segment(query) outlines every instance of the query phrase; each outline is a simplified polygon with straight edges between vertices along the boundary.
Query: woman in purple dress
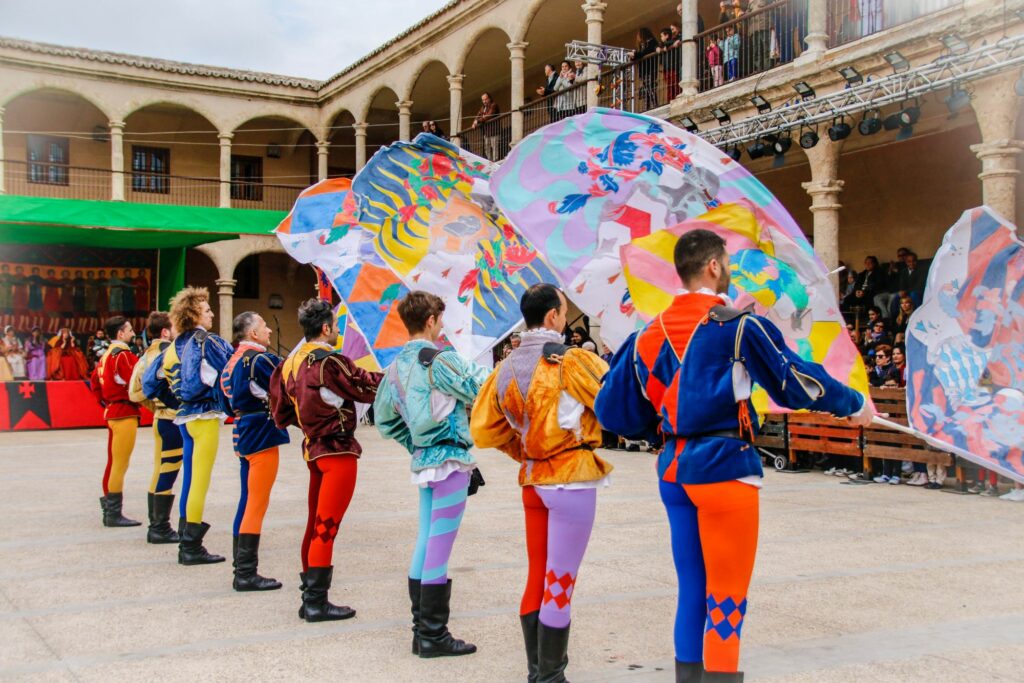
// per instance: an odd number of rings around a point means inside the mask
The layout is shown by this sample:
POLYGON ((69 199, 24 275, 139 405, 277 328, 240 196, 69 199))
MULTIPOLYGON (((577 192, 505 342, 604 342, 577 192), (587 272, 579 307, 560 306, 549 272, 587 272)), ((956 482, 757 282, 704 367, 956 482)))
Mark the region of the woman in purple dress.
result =
POLYGON ((27 368, 27 376, 30 381, 45 381, 47 372, 46 359, 47 341, 41 336, 41 331, 39 327, 33 327, 30 338, 24 343, 27 368))

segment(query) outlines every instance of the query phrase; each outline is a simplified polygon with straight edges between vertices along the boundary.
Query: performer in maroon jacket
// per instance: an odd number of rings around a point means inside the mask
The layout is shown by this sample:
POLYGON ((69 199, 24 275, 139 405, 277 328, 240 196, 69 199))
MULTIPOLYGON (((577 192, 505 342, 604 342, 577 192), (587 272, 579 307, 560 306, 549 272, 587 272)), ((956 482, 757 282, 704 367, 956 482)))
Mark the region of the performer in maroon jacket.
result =
POLYGON ((311 298, 300 306, 298 316, 307 341, 276 369, 271 379, 271 405, 274 418, 279 428, 298 424, 304 433, 303 453, 310 473, 308 522, 302 544, 302 605, 298 615, 309 622, 352 618, 356 612, 350 608, 331 604, 328 600, 333 571, 332 561, 334 540, 354 491, 361 448, 354 436, 357 423, 355 402, 372 403, 383 374, 364 371, 334 348, 338 335, 337 322, 329 302, 311 298))

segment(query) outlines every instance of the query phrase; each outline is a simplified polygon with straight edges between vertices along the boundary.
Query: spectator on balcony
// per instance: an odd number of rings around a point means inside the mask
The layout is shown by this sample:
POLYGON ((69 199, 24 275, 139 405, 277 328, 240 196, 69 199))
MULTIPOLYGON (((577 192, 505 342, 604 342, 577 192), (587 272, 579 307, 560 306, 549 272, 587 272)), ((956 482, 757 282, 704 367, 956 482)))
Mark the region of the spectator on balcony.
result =
POLYGON ((431 134, 444 140, 448 140, 448 137, 440 126, 438 126, 436 122, 432 120, 427 120, 422 123, 423 132, 431 134))
POLYGON ((660 58, 667 95, 669 102, 679 94, 679 72, 681 53, 681 37, 677 30, 675 33, 671 27, 662 28, 659 34, 660 42, 657 48, 660 58))
POLYGON ((722 42, 722 49, 726 81, 730 82, 735 81, 739 74, 740 38, 736 31, 736 26, 728 26, 726 29, 726 36, 722 42))
MULTIPOLYGON (((553 64, 548 63, 544 65, 544 84, 536 89, 537 95, 541 97, 547 97, 553 94, 556 90, 556 86, 559 76, 558 72, 553 64)), ((549 97, 546 105, 550 121, 556 120, 554 105, 554 98, 549 97)))
POLYGON ((712 81, 711 87, 714 88, 720 87, 724 82, 724 71, 722 50, 719 46, 715 37, 711 36, 707 39, 706 55, 707 65, 712 81))
POLYGON ((780 27, 778 31, 779 57, 781 63, 788 63, 794 58, 807 33, 807 2, 796 0, 788 3, 781 13, 780 27))
POLYGON ((915 306, 921 306, 927 278, 927 269, 919 264, 917 255, 913 252, 908 252, 904 260, 905 268, 900 275, 899 286, 899 295, 901 299, 908 296, 912 299, 915 306))
POLYGON ((649 28, 643 27, 638 30, 636 37, 636 48, 633 53, 633 58, 640 76, 642 96, 646 110, 656 108, 658 101, 656 89, 657 71, 657 66, 654 60, 647 58, 657 53, 658 44, 649 28))
POLYGON ((895 318, 893 327, 894 339, 897 342, 905 342, 906 332, 910 318, 915 308, 913 301, 910 297, 901 297, 899 310, 895 318))
POLYGON ((718 24, 723 24, 731 21, 734 17, 734 13, 732 3, 730 0, 722 0, 719 4, 720 10, 718 24))
MULTIPOLYGON (((562 94, 573 86, 575 79, 575 73, 572 68, 571 64, 567 61, 563 59, 561 66, 555 85, 555 91, 562 94)), ((575 104, 572 93, 556 95, 555 100, 556 120, 560 120, 573 114, 575 108, 575 104)))
POLYGON ((748 19, 751 42, 751 73, 759 73, 767 70, 771 67, 770 54, 770 37, 771 25, 769 12, 758 12, 770 4, 771 0, 750 0, 748 7, 748 13, 757 13, 748 19))
POLYGON ((500 109, 490 93, 486 92, 481 95, 482 105, 475 118, 472 125, 473 129, 481 129, 484 141, 484 156, 491 161, 497 161, 501 159, 501 155, 499 151, 500 141, 499 131, 496 119, 500 114, 500 109))

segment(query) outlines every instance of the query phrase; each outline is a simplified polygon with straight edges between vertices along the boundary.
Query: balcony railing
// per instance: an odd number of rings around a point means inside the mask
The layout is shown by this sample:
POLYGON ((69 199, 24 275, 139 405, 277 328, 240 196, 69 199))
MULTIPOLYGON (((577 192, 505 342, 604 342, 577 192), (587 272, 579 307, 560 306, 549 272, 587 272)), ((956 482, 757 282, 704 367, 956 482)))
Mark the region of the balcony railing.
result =
POLYGON ((507 155, 511 146, 511 114, 504 113, 474 128, 470 128, 457 134, 461 141, 461 147, 473 153, 493 161, 499 161, 507 155))
MULTIPOLYGON (((4 160, 4 190, 5 194, 50 198, 108 200, 112 198, 112 170, 58 164, 4 160)), ((154 204, 217 207, 220 202, 220 180, 215 178, 192 177, 124 171, 125 199, 130 202, 154 204)), ((236 181, 232 185, 232 206, 236 208, 279 210, 288 211, 305 185, 281 185, 236 181)))
POLYGON ((529 134, 548 124, 585 111, 587 107, 587 93, 586 89, 591 82, 582 80, 567 89, 543 96, 524 105, 521 109, 523 116, 523 132, 524 136, 529 134))
POLYGON ((858 3, 847 0, 828 0, 828 25, 829 47, 836 47, 902 24, 909 22, 926 15, 962 4, 962 0, 862 0, 858 3))

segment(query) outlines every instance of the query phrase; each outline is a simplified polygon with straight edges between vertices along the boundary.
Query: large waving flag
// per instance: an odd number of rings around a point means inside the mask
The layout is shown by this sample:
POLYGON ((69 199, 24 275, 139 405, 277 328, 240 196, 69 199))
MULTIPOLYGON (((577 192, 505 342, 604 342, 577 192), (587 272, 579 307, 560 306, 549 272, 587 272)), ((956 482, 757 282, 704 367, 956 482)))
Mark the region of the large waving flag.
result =
POLYGON ((723 204, 747 200, 781 233, 789 236, 795 247, 806 252, 802 260, 817 262, 817 258, 788 212, 756 178, 725 154, 702 139, 667 122, 639 114, 599 108, 543 127, 520 141, 491 179, 491 188, 498 205, 529 242, 539 249, 565 286, 568 296, 586 313, 600 322, 602 338, 615 349, 638 324, 620 263, 620 248, 629 242, 702 215, 723 204))
MULTIPOLYGON (((674 264, 674 248, 679 236, 696 229, 711 230, 725 239, 730 258, 731 282, 729 294, 738 309, 752 307, 755 312, 770 319, 782 332, 789 346, 803 358, 823 364, 832 376, 868 396, 869 384, 862 358, 848 335, 826 270, 819 260, 813 258, 803 235, 795 237, 776 223, 770 215, 750 201, 742 200, 720 206, 699 217, 634 240, 622 247, 621 258, 633 305, 639 318, 646 323, 668 307, 681 286, 674 264)), ((763 389, 755 387, 752 398, 759 413, 786 411, 771 401, 763 389)))
POLYGON ((408 340, 408 334, 398 315, 396 303, 408 290, 376 252, 372 234, 360 227, 356 218, 357 207, 349 179, 340 178, 321 181, 302 192, 288 215, 277 228, 277 234, 287 252, 298 261, 312 264, 325 273, 344 302, 353 325, 364 336, 375 361, 384 368, 408 340))
POLYGON ((1016 228, 986 207, 966 211, 946 235, 931 265, 924 300, 909 321, 906 344, 908 373, 907 399, 910 424, 915 428, 953 447, 956 453, 986 468, 1024 483, 1024 281, 1024 244, 1016 235, 1016 228))
POLYGON ((443 298, 447 306, 443 318, 446 337, 459 352, 471 358, 481 358, 520 322, 519 300, 528 287, 539 282, 557 282, 555 275, 498 209, 490 193, 489 180, 494 165, 431 134, 421 134, 412 142, 397 142, 378 151, 354 179, 352 189, 358 204, 357 218, 360 228, 370 234, 378 255, 408 289, 423 289, 443 298))

